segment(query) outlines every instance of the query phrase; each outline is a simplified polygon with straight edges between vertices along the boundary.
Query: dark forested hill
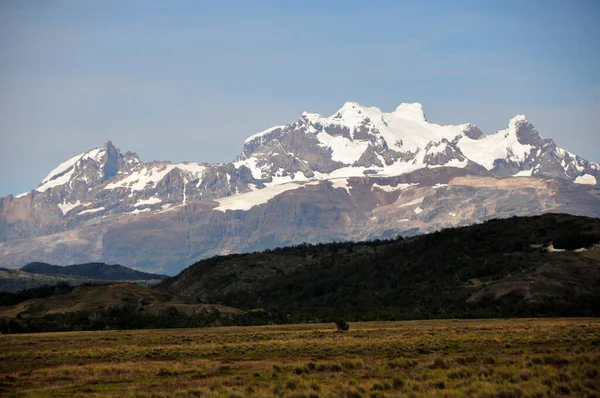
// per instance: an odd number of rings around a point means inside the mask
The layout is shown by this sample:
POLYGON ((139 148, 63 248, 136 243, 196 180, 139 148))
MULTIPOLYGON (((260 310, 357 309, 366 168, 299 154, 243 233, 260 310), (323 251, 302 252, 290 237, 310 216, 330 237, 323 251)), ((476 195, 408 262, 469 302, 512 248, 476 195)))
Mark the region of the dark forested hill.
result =
POLYGON ((168 292, 243 309, 262 308, 284 321, 329 320, 340 317, 352 320, 433 318, 442 317, 541 316, 600 315, 600 264, 595 244, 600 243, 600 220, 561 214, 546 214, 541 216, 492 220, 480 225, 451 229, 412 238, 358 243, 339 243, 296 246, 257 253, 223 256, 201 261, 189 267, 175 277, 163 281, 158 288, 168 292))
POLYGON ((102 263, 93 263, 79 264, 67 266, 60 266, 39 262, 34 262, 24 266, 20 269, 26 272, 47 275, 66 275, 82 277, 102 280, 121 281, 148 280, 157 280, 166 279, 167 275, 162 275, 143 272, 119 265, 113 265, 102 263))
POLYGON ((29 289, 42 286, 53 286, 63 282, 72 285, 79 285, 87 283, 102 284, 118 281, 129 281, 148 286, 153 285, 168 277, 163 275, 142 272, 119 265, 110 265, 102 263, 93 263, 65 266, 58 266, 39 262, 29 264, 20 269, 0 268, 0 292, 17 292, 24 289, 29 289))
MULTIPOLYGON (((44 331, 149 328, 328 321, 343 318, 348 321, 371 320, 545 316, 600 316, 600 220, 561 214, 548 214, 541 216, 504 219, 410 238, 356 243, 347 242, 315 245, 301 245, 255 253, 215 257, 192 265, 175 277, 164 280, 152 290, 125 284, 75 287, 62 283, 55 287, 44 286, 17 293, 0 293, 0 331, 4 333, 44 331), (222 313, 221 309, 233 308, 237 310, 222 313)), ((38 265, 36 271, 55 268, 38 265)))

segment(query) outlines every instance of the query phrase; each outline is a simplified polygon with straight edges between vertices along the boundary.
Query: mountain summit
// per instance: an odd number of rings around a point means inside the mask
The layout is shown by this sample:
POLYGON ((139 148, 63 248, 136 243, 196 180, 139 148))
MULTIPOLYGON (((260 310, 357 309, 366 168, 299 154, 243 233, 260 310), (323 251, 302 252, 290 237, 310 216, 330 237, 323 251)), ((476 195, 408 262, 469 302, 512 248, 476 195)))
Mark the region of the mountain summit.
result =
POLYGON ((32 192, 0 199, 0 260, 16 266, 36 260, 61 264, 103 261, 143 267, 151 271, 164 271, 173 264, 174 269, 204 256, 291 243, 375 237, 420 232, 487 219, 495 216, 528 215, 555 210, 593 216, 599 213, 597 191, 588 189, 600 184, 600 166, 558 147, 551 139, 544 139, 523 115, 511 118, 506 129, 487 135, 473 124, 441 125, 429 122, 420 103, 403 103, 390 113, 349 101, 330 117, 304 112, 299 119, 287 125, 270 128, 246 138, 240 155, 231 163, 215 164, 192 162, 142 162, 134 152, 121 153, 111 142, 80 154, 58 165, 32 192), (151 233, 164 237, 158 242, 145 244, 155 238, 151 233))
POLYGON ((329 117, 304 112, 297 122, 268 129, 247 139, 237 164, 248 167, 256 178, 283 177, 300 171, 306 178, 334 173, 336 177, 368 175, 396 175, 426 167, 450 166, 471 169, 481 167, 499 176, 547 175, 551 177, 569 179, 576 182, 597 184, 600 177, 600 170, 598 166, 556 146, 553 141, 542 139, 535 128, 524 116, 520 115, 510 120, 507 129, 485 136, 476 126, 469 124, 442 126, 427 122, 421 103, 401 104, 390 114, 373 107, 368 108, 352 102, 348 102, 333 115, 329 117))

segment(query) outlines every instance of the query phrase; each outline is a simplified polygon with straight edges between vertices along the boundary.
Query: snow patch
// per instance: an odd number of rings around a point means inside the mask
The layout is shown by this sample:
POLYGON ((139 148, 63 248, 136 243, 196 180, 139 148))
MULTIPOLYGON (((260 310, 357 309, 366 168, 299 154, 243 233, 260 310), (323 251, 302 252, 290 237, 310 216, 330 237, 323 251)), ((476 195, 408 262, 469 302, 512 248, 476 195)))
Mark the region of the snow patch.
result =
POLYGON ((162 201, 160 198, 156 197, 151 197, 151 198, 143 200, 139 200, 135 203, 134 207, 139 207, 145 205, 151 205, 159 203, 163 202, 162 201))
POLYGON ((369 145, 370 142, 358 140, 351 140, 344 136, 332 136, 323 131, 316 135, 320 143, 320 146, 331 149, 331 156, 332 160, 345 164, 352 164, 358 161, 369 145))
POLYGON ((273 198, 285 192, 298 189, 308 185, 315 185, 320 182, 315 181, 303 184, 297 183, 292 183, 277 185, 250 192, 249 192, 214 200, 220 204, 212 210, 215 210, 224 212, 227 210, 248 210, 255 206, 266 203, 273 198))
MULTIPOLYGON (((44 182, 38 187, 35 189, 39 192, 44 192, 50 188, 58 186, 63 185, 69 182, 75 170, 72 164, 69 169, 61 175, 57 177, 53 178, 56 174, 50 177, 51 179, 44 182)), ((75 162, 80 158, 78 156, 75 162)), ((72 159, 68 161, 69 163, 72 159)))
POLYGON ((78 213, 77 215, 87 214, 91 213, 95 213, 106 209, 103 207, 99 207, 101 208, 97 208, 85 210, 78 213))
POLYGON ((350 189, 352 188, 348 183, 348 178, 339 178, 341 179, 336 179, 328 180, 331 182, 334 189, 341 188, 345 189, 349 195, 351 194, 350 189))
POLYGON ((63 215, 66 215, 69 211, 78 206, 82 204, 81 203, 78 199, 75 203, 65 203, 67 202, 59 203, 58 205, 63 215))
POLYGON ((184 171, 191 174, 196 178, 201 178, 203 175, 206 168, 207 167, 203 165, 198 163, 188 162, 186 163, 179 163, 174 165, 174 167, 182 171, 184 171))
POLYGON ((418 207, 414 209, 414 213, 416 214, 420 214, 423 210, 422 208, 418 207))
POLYGON ((110 190, 118 188, 127 188, 132 191, 141 191, 147 188, 155 188, 158 183, 170 172, 175 169, 178 169, 193 179, 201 179, 206 168, 203 164, 189 162, 187 163, 152 165, 135 172, 118 181, 108 184, 103 189, 110 190))
POLYGON ((251 143, 253 141, 259 138, 261 138, 261 144, 263 141, 263 137, 268 134, 277 129, 283 128, 286 126, 275 126, 268 129, 264 130, 249 137, 245 140, 245 144, 251 143))
POLYGON ((533 170, 534 169, 529 169, 531 170, 523 170, 518 172, 511 176, 514 177, 521 177, 532 176, 533 170))
POLYGON ((42 180, 42 185, 50 181, 55 177, 66 172, 75 165, 77 161, 81 158, 83 154, 79 154, 60 164, 54 169, 42 180))
MULTIPOLYGON (((272 176, 272 181, 263 184, 268 187, 277 185, 286 184, 292 182, 300 182, 309 181, 310 179, 305 176, 303 172, 295 172, 293 176, 288 174, 287 176, 283 176, 279 175, 272 176)), ((278 174, 282 173, 285 171, 280 168, 277 173, 278 174)), ((315 172, 315 177, 318 177, 322 173, 315 172)))
POLYGON ((574 182, 578 184, 585 184, 594 185, 598 184, 597 178, 593 176, 588 174, 584 174, 586 175, 579 176, 576 178, 574 182))
POLYGON ((567 250, 565 249, 558 249, 554 248, 553 244, 551 244, 547 247, 547 251, 550 252, 564 252, 567 250))
POLYGON ((18 199, 26 196, 30 193, 29 192, 26 192, 19 194, 15 196, 15 199, 18 199))
POLYGON ((119 181, 108 184, 104 187, 105 190, 109 190, 119 188, 127 188, 133 191, 140 191, 149 187, 154 188, 169 172, 175 168, 175 165, 170 164, 168 165, 164 165, 149 167, 133 173, 119 181))
POLYGON ((130 212, 130 214, 134 214, 133 215, 142 213, 151 211, 151 209, 150 208, 147 208, 143 209, 136 209, 130 212))
POLYGON ((389 185, 380 185, 376 183, 372 184, 372 188, 376 188, 387 192, 394 192, 399 190, 403 190, 415 185, 419 185, 418 184, 412 183, 399 183, 395 186, 389 185))
POLYGON ((442 165, 427 165, 427 168, 434 169, 432 168, 448 167, 465 168, 468 164, 468 160, 466 159, 462 161, 458 159, 453 159, 449 161, 442 165))
POLYGON ((242 166, 244 166, 248 167, 251 171, 253 178, 257 179, 261 179, 262 177, 262 169, 258 167, 257 162, 258 164, 258 160, 254 157, 250 157, 250 158, 239 161, 233 163, 236 170, 238 169, 242 166))
POLYGON ((424 199, 424 197, 419 197, 407 203, 402 204, 397 207, 399 208, 406 207, 422 203, 424 199))

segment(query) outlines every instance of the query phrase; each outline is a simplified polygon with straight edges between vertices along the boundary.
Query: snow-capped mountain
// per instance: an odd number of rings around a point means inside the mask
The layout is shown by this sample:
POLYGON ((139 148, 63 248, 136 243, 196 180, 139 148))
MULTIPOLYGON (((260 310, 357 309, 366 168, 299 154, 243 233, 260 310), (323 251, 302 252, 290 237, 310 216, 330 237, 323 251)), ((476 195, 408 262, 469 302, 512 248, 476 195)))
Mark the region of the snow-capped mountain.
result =
POLYGON ((284 126, 277 126, 251 136, 245 141, 241 154, 231 163, 215 164, 191 162, 143 162, 132 152, 121 153, 111 142, 73 157, 52 170, 36 189, 24 194, 2 198, 0 204, 0 260, 17 266, 27 259, 60 263, 107 260, 164 271, 166 264, 184 265, 199 257, 219 253, 248 250, 301 241, 365 238, 410 231, 422 231, 477 221, 491 217, 559 210, 591 215, 599 213, 598 198, 600 167, 556 146, 552 139, 543 139, 532 124, 521 114, 510 120, 506 129, 487 135, 471 124, 442 126, 428 121, 420 104, 401 104, 391 113, 349 102, 329 117, 304 112, 297 121, 284 126), (163 235, 160 262, 150 259, 139 239, 149 239, 149 219, 156 234, 182 234, 176 243, 168 244, 170 237, 163 235), (307 208, 316 205, 315 199, 327 192, 318 206, 321 219, 307 216, 307 208), (192 231, 202 226, 205 237, 195 243, 192 231), (281 231, 284 225, 287 232, 270 239, 274 231, 281 231), (292 210, 283 203, 291 198, 295 201, 292 210), (129 237, 138 238, 135 244, 126 243, 129 237), (316 233, 305 234, 303 229, 317 229, 316 233), (117 230, 119 239, 110 239, 117 230))
POLYGON ((297 122, 288 125, 271 128, 248 138, 235 165, 244 165, 250 168, 256 179, 287 177, 287 181, 296 179, 295 174, 299 172, 306 177, 343 177, 369 175, 397 175, 426 167, 438 167, 483 168, 499 176, 519 175, 543 175, 586 183, 596 184, 600 175, 600 167, 558 147, 550 139, 542 139, 536 129, 524 116, 520 115, 510 120, 508 128, 491 135, 485 135, 475 126, 471 124, 442 126, 428 122, 420 104, 400 104, 393 113, 383 113, 377 108, 368 108, 349 102, 331 117, 305 113, 297 122))

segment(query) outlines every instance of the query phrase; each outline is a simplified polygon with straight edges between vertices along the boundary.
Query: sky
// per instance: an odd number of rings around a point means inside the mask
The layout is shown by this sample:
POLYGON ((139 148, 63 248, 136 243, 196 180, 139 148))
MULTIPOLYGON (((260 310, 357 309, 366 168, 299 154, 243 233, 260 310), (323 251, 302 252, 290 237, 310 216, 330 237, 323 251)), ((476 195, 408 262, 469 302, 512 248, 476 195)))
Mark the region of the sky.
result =
POLYGON ((545 137, 591 161, 600 161, 600 1, 507 1, 260 1, 38 0, 0 0, 0 196, 33 190, 51 169, 66 159, 112 140, 121 151, 132 150, 144 161, 155 160, 229 162, 240 152, 245 138, 268 127, 293 122, 305 111, 330 116, 348 100, 390 111, 403 102, 422 102, 428 120, 440 124, 476 123, 487 134, 504 128, 515 114, 525 114, 545 137))

